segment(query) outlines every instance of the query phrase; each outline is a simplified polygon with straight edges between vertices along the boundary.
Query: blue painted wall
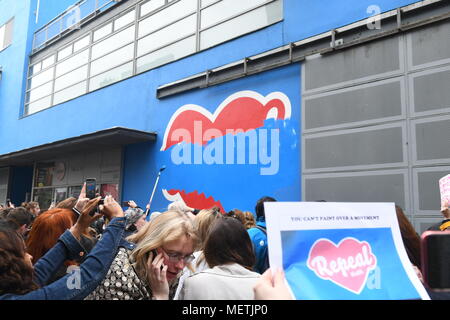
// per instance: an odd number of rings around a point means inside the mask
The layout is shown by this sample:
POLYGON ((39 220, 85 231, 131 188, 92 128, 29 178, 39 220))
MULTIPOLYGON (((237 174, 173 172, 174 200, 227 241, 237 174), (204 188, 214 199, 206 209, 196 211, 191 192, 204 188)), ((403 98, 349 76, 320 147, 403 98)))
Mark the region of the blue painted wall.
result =
POLYGON ((28 33, 29 15, 30 8, 28 1, 3 0, 0 4, 2 8, 8 8, 8 10, 0 10, 0 27, 14 17, 12 44, 0 52, 0 64, 3 68, 2 77, 0 84, 0 120, 2 124, 0 127, 0 145, 3 146, 14 144, 16 133, 15 128, 17 128, 24 88, 24 81, 26 70, 28 33))
MULTIPOLYGON (((226 211, 236 208, 253 211, 256 201, 266 194, 285 201, 300 201, 300 134, 300 65, 293 65, 206 89, 199 90, 161 100, 158 105, 157 117, 153 116, 152 126, 158 133, 157 142, 130 146, 125 151, 123 186, 123 199, 134 199, 144 206, 148 201, 159 169, 163 166, 168 167, 161 174, 158 189, 172 189, 183 190, 187 193, 195 192, 204 193, 206 197, 211 197, 220 202, 226 211), (161 151, 165 131, 171 117, 181 107, 187 104, 194 104, 202 107, 213 113, 222 102, 230 96, 243 90, 250 90, 266 96, 274 92, 281 92, 287 96, 291 104, 292 113, 289 120, 267 120, 262 128, 256 130, 259 138, 260 130, 279 129, 279 168, 276 174, 268 175, 261 174, 261 167, 269 167, 269 165, 262 165, 259 158, 256 164, 249 164, 249 150, 245 149, 246 155, 244 164, 228 164, 205 164, 204 156, 200 164, 175 164, 173 158, 174 147, 161 151)), ((168 204, 162 193, 158 192, 153 199, 152 211, 164 210, 168 204)), ((226 141, 222 138, 216 138, 223 147, 226 154, 226 141)), ((194 145, 188 144, 191 149, 191 162, 194 163, 194 145)), ((240 113, 244 115, 247 111, 243 104, 240 113)), ((258 151, 265 146, 258 143, 258 151)), ((266 144, 270 154, 271 146, 266 144)), ((201 151, 204 155, 205 146, 201 151)))
POLYGON ((38 12, 37 19, 37 24, 36 21, 36 15, 33 14, 34 30, 32 31, 39 29, 57 16, 63 12, 75 3, 79 1, 75 0, 40 0, 39 10, 38 11, 37 0, 33 0, 33 13, 38 12))
MULTIPOLYGON (((235 81, 215 87, 191 92, 161 100, 156 99, 156 87, 213 68, 336 28, 368 17, 367 7, 373 4, 370 0, 332 0, 322 1, 300 0, 284 0, 284 21, 269 27, 150 71, 24 118, 20 118, 22 110, 28 59, 34 31, 76 2, 72 0, 41 0, 38 23, 35 14, 37 0, 24 1, 2 0, 0 7, 9 9, 0 11, 0 25, 15 16, 13 45, 0 53, 0 63, 4 69, 4 76, 0 84, 0 155, 116 126, 120 126, 158 133, 157 143, 128 146, 124 153, 123 199, 136 199, 143 205, 148 201, 156 174, 161 165, 169 163, 169 152, 159 152, 168 120, 178 108, 189 103, 200 105, 212 112, 230 95, 243 90, 251 90, 263 95, 276 91, 285 92, 292 104, 292 117, 280 133, 287 142, 281 146, 288 157, 281 159, 279 175, 262 177, 251 167, 200 166, 195 168, 170 165, 161 178, 161 187, 168 188, 203 191, 221 201, 225 209, 230 210, 236 205, 242 209, 252 210, 257 197, 268 194, 283 200, 298 200, 300 196, 300 105, 300 66, 296 65, 235 81), (243 191, 243 183, 246 190, 258 190, 254 192, 243 191), (291 151, 289 145, 296 145, 291 151)), ((415 2, 411 0, 381 0, 377 2, 382 12, 415 2)), ((168 203, 159 192, 154 201, 154 209, 160 209, 168 203)), ((280 122, 267 121, 263 127, 280 126, 280 122)))
POLYGON ((370 17, 374 14, 366 10, 371 6, 375 5, 379 7, 381 13, 416 2, 421 2, 414 0, 379 0, 375 1, 371 0, 322 0, 318 1, 308 0, 285 0, 284 21, 284 35, 283 40, 284 44, 300 40, 337 28, 341 27, 366 18, 370 17))
MULTIPOLYGON (((8 90, 3 91, 15 94, 7 99, 1 98, 0 103, 8 106, 8 120, 0 132, 3 142, 0 146, 0 154, 11 152, 38 145, 119 125, 141 130, 152 131, 157 130, 159 121, 154 112, 159 109, 159 101, 155 98, 156 87, 219 66, 316 34, 367 17, 366 7, 370 5, 370 1, 328 1, 324 6, 322 1, 284 0, 284 21, 254 33, 242 37, 173 63, 169 64, 95 92, 19 120, 18 116, 22 109, 23 93, 23 84, 19 81, 8 84, 8 90), (45 127, 46 135, 33 134, 49 123, 45 127), (21 131, 21 135, 12 137, 10 132, 21 131)), ((45 21, 44 17, 50 20, 74 2, 67 0, 59 2, 48 0, 41 1, 39 23, 34 25, 36 0, 32 0, 24 12, 29 12, 29 20, 34 22, 29 27, 27 52, 34 31, 45 21)), ((384 0, 378 2, 383 11, 414 2, 413 0, 384 0)), ((21 26, 21 34, 16 35, 15 40, 17 41, 27 34, 21 26)), ((27 67, 22 65, 19 71, 24 74, 27 67)), ((3 0, 14 5, 17 1, 3 0)), ((8 61, 8 66, 17 65, 8 61)), ((18 22, 20 26, 29 24, 18 22)), ((19 56, 25 57, 22 51, 19 56)))

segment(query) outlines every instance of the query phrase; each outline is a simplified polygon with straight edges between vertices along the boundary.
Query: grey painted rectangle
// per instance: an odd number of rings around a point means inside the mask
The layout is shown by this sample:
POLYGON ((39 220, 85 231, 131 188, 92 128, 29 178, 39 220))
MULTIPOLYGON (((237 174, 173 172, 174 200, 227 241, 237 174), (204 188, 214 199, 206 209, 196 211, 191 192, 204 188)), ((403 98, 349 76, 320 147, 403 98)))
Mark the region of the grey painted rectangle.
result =
POLYGON ((449 171, 433 171, 431 172, 417 172, 418 186, 419 210, 431 210, 435 211, 435 214, 440 214, 440 195, 438 182, 440 178, 444 177, 449 171))
POLYGON ((305 201, 325 200, 331 202, 394 202, 404 209, 406 204, 405 197, 404 174, 385 174, 383 175, 353 176, 354 177, 329 177, 309 179, 305 176, 305 201))
POLYGON ((308 59, 305 65, 305 73, 306 77, 305 89, 308 90, 366 77, 393 71, 400 69, 399 46, 399 42, 398 38, 389 38, 380 41, 364 44, 364 45, 337 52, 333 54, 324 55, 317 58, 308 59))
POLYGON ((443 120, 441 121, 437 121, 421 123, 417 123, 415 126, 416 146, 416 160, 422 160, 445 159, 450 159, 450 120, 443 120))
POLYGON ((450 58, 450 23, 443 23, 437 25, 416 31, 411 33, 410 38, 412 50, 412 62, 413 66, 419 65, 450 58))
POLYGON ((357 88, 351 91, 340 92, 333 94, 309 99, 305 99, 305 129, 310 129, 368 120, 380 119, 390 117, 402 115, 402 105, 401 82, 395 82, 385 83, 380 85, 361 88, 357 88))
POLYGON ((422 112, 446 108, 450 108, 450 70, 414 77, 414 106, 415 112, 422 112))
POLYGON ((305 169, 311 169, 367 165, 375 165, 391 163, 403 163, 402 127, 393 127, 367 131, 361 131, 331 136, 326 136, 310 138, 305 138, 305 169))

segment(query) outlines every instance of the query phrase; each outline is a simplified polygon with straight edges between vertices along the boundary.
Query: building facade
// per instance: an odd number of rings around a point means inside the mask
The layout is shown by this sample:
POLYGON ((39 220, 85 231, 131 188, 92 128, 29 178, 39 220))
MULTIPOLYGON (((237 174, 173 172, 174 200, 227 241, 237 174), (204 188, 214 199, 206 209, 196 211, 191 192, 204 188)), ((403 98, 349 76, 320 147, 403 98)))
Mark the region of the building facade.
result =
POLYGON ((450 4, 443 0, 425 0, 334 1, 279 0, 83 0, 77 2, 73 0, 0 0, 0 204, 9 198, 16 204, 26 200, 37 200, 43 208, 70 196, 77 196, 85 178, 96 178, 99 193, 114 195, 117 200, 134 200, 143 207, 148 202, 158 176, 151 211, 163 211, 171 201, 180 200, 195 208, 206 208, 216 205, 227 211, 236 208, 253 211, 255 203, 261 196, 269 195, 281 201, 394 202, 403 208, 419 232, 441 219, 438 180, 450 172, 450 4))

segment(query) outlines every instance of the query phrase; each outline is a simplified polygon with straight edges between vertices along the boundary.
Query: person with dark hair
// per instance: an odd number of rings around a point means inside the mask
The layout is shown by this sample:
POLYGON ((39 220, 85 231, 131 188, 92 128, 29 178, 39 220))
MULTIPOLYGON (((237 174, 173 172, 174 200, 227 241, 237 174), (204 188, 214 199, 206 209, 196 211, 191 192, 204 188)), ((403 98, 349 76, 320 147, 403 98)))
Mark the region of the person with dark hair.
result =
POLYGON ((38 290, 38 285, 34 282, 33 275, 33 267, 31 261, 32 257, 27 253, 23 239, 17 231, 12 228, 5 221, 1 221, 0 224, 0 300, 2 295, 6 293, 11 293, 19 295, 25 294, 33 290, 38 290))
POLYGON ((185 279, 184 285, 179 298, 181 300, 250 300, 254 299, 254 293, 253 289, 261 274, 251 271, 255 261, 255 256, 250 239, 243 224, 236 219, 228 217, 222 219, 216 219, 208 234, 204 247, 204 253, 205 259, 210 269, 206 269, 185 279))
POLYGON ((29 231, 34 217, 28 210, 22 207, 16 207, 18 208, 11 209, 7 214, 5 219, 11 223, 11 226, 23 236, 25 237, 29 231))
POLYGON ((23 202, 21 206, 28 210, 34 217, 37 217, 41 212, 40 207, 38 202, 34 201, 30 202, 23 202))
POLYGON ((265 216, 264 206, 264 202, 276 202, 276 199, 266 196, 259 199, 256 204, 255 208, 256 218, 256 226, 247 230, 253 245, 256 256, 256 263, 253 270, 261 274, 262 274, 266 271, 269 266, 268 259, 268 255, 267 238, 265 216))
POLYGON ((104 198, 104 205, 100 205, 101 213, 112 219, 102 238, 85 260, 76 274, 68 274, 64 277, 48 285, 47 282, 65 260, 69 260, 80 255, 83 250, 79 243, 80 237, 93 220, 98 219, 102 214, 89 215, 97 207, 100 197, 91 200, 84 206, 76 224, 62 235, 55 246, 33 266, 31 262, 32 257, 28 254, 22 237, 16 232, 8 228, 0 226, 0 300, 76 300, 85 298, 104 278, 115 255, 124 233, 125 225, 125 218, 121 207, 110 195, 104 198))
POLYGON ((14 209, 12 208, 5 208, 1 210, 0 211, 0 219, 5 220, 6 220, 6 218, 10 211, 14 209))
POLYGON ((396 214, 399 225, 400 231, 404 246, 406 250, 409 259, 412 264, 416 267, 420 269, 421 263, 421 250, 420 237, 415 230, 413 226, 408 219, 404 213, 401 207, 395 205, 396 214))
POLYGON ((125 215, 127 219, 127 225, 126 230, 127 232, 127 236, 136 233, 141 229, 147 224, 145 213, 141 208, 137 207, 130 207, 125 211, 125 215))
POLYGON ((245 225, 246 221, 245 217, 244 212, 238 209, 234 209, 224 214, 225 216, 230 217, 237 219, 244 225, 245 225))

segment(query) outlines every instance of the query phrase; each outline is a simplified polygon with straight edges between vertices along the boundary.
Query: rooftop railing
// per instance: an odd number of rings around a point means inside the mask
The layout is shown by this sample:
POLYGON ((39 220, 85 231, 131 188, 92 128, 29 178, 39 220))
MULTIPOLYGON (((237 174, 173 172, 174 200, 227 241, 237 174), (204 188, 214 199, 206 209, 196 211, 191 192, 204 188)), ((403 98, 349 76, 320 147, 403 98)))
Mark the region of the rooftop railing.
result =
POLYGON ((81 24, 89 20, 119 2, 125 0, 81 0, 68 8, 62 13, 35 32, 33 40, 32 54, 56 40, 72 30, 81 28, 81 24))

